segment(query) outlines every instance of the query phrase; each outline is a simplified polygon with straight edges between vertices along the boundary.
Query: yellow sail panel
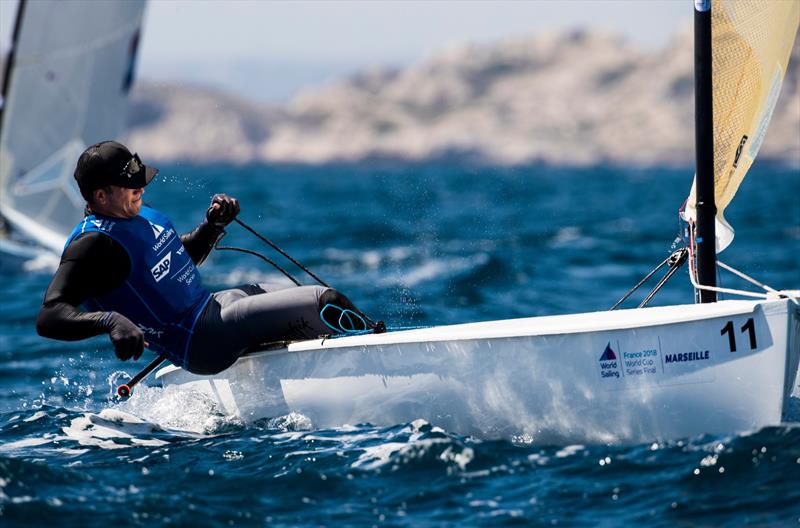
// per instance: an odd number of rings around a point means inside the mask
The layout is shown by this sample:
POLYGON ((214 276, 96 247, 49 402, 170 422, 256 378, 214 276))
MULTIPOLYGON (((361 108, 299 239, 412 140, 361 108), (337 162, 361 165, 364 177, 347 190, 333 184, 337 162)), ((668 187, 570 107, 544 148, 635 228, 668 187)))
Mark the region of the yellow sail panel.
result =
MULTIPOLYGON (((724 211, 733 198, 757 154, 766 134, 767 127, 778 99, 784 76, 800 21, 800 0, 713 0, 711 13, 712 23, 712 67, 715 200, 717 208, 717 252, 722 251, 733 240, 733 231, 724 218, 724 211)), ((696 187, 694 183, 687 204, 686 213, 691 218, 695 218, 696 187)))

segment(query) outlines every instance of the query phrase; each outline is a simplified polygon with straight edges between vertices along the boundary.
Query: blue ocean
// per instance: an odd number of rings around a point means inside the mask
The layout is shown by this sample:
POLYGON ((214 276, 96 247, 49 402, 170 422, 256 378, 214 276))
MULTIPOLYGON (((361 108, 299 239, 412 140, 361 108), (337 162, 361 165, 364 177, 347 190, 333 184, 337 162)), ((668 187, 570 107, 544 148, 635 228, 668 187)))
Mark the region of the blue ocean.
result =
MULTIPOLYGON (((800 389, 796 387, 788 423, 742 434, 673 439, 633 445, 549 445, 521 439, 482 440, 443 429, 427 416, 385 427, 357 423, 321 430, 302 415, 293 414, 255 423, 241 423, 192 393, 168 392, 147 380, 126 403, 112 399, 114 386, 143 367, 149 355, 134 363, 118 362, 106 335, 84 342, 57 342, 38 337, 34 322, 50 277, 48 269, 4 276, 0 288, 0 380, 0 526, 17 526, 344 526, 751 526, 797 526, 800 520, 800 389)), ((682 242, 677 212, 692 185, 691 169, 552 168, 538 166, 491 168, 445 163, 402 165, 384 163, 322 166, 243 166, 174 164, 160 167, 160 176, 147 188, 144 201, 168 214, 182 232, 200 223, 213 193, 224 192, 241 199, 241 217, 359 305, 368 314, 392 327, 433 325, 607 309, 682 242)), ((725 262, 776 288, 800 287, 800 170, 765 163, 754 168, 725 215, 736 230, 736 241, 721 256, 725 262)), ((248 282, 290 282, 253 255, 218 251, 201 268, 205 285, 217 290, 248 282)), ((232 224, 224 243, 267 253, 308 285, 313 282, 240 227, 232 224)), ((654 299, 654 306, 694 302, 687 274, 682 269, 654 299)), ((722 275, 723 286, 743 287, 741 280, 722 275)), ((637 293, 626 306, 633 307, 643 297, 637 293)))

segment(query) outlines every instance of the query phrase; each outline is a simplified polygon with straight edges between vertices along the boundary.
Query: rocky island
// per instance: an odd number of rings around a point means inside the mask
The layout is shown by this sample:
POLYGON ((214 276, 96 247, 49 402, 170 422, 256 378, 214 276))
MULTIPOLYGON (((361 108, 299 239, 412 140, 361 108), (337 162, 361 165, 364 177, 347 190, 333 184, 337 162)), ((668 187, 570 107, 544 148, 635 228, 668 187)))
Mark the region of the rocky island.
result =
MULTIPOLYGON (((406 69, 377 69, 301 93, 284 106, 262 105, 196 86, 140 83, 135 90, 127 141, 153 160, 172 161, 249 163, 253 162, 328 163, 385 159, 418 162, 449 158, 470 163, 503 165, 537 163, 576 166, 598 164, 652 166, 692 166, 694 160, 692 32, 683 29, 662 49, 645 53, 613 34, 582 30, 565 33, 541 34, 485 45, 466 45, 446 50, 406 69)), ((800 44, 796 43, 782 93, 759 156, 800 166, 800 44)))

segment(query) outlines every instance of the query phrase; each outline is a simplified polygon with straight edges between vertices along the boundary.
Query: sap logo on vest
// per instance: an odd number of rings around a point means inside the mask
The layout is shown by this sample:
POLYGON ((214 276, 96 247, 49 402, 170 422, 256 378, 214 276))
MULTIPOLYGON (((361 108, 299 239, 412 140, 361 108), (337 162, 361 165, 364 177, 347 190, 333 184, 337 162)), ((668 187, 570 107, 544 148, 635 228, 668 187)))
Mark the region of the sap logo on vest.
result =
POLYGON ((171 258, 171 250, 166 256, 159 261, 156 265, 151 268, 151 272, 156 282, 158 282, 168 275, 170 270, 171 258))

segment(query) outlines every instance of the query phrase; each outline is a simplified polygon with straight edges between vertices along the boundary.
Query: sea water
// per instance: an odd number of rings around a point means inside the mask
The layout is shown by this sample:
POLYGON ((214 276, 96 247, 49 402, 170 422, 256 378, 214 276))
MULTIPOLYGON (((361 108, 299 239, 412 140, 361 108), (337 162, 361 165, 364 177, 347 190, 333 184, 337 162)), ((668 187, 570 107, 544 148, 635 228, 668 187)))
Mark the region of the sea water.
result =
MULTIPOLYGON (((382 427, 362 423, 321 430, 298 413, 249 424, 225 415, 210 399, 176 387, 139 386, 131 400, 116 404, 110 396, 116 383, 141 369, 150 355, 135 363, 117 362, 106 335, 82 342, 56 342, 35 335, 35 319, 50 276, 46 269, 2 277, 0 323, 0 526, 107 526, 111 523, 139 526, 460 525, 622 526, 637 522, 652 526, 797 525, 800 521, 800 428, 793 423, 740 434, 674 439, 631 445, 541 445, 533 438, 482 440, 443 429, 423 414, 411 422, 382 427)), ((537 167, 480 168, 443 164, 397 166, 389 163, 329 166, 162 166, 159 178, 146 189, 145 201, 170 215, 180 231, 188 231, 201 221, 212 193, 225 192, 241 199, 241 218, 353 299, 367 313, 393 327, 442 324, 606 309, 681 243, 677 212, 691 185, 692 171, 603 168, 563 169, 537 167)), ((747 179, 726 215, 736 230, 736 240, 721 258, 777 289, 800 286, 800 172, 795 168, 760 166, 747 179)), ((205 283, 214 290, 249 282, 291 283, 256 257, 219 251, 201 267, 205 283)), ((653 305, 692 303, 692 289, 683 270, 654 298, 653 305)), ((258 240, 234 224, 224 243, 267 252, 258 240)), ((800 398, 790 399, 790 422, 800 421, 800 398)), ((723 286, 743 287, 742 281, 723 275, 723 286)), ((312 283, 302 272, 281 261, 299 280, 312 283)))

